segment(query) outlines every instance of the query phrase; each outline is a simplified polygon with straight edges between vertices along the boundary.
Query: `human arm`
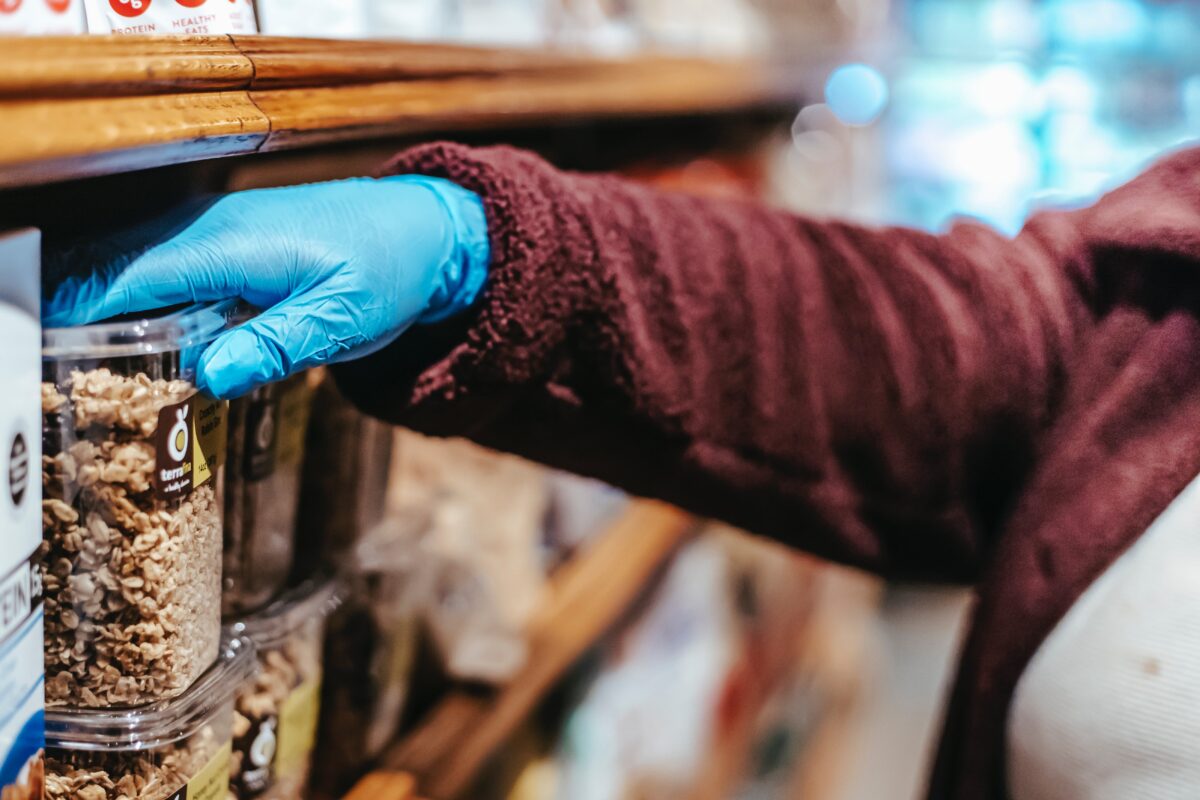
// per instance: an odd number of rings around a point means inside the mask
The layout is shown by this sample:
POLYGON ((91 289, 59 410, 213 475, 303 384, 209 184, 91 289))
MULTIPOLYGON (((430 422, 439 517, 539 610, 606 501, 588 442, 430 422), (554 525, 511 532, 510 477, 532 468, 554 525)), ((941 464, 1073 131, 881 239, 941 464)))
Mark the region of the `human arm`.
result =
POLYGON ((972 578, 1037 453, 1040 434, 1049 426, 1072 356, 1096 315, 1096 290, 1083 213, 1041 215, 1014 241, 978 225, 962 225, 943 235, 818 222, 747 205, 664 194, 610 177, 563 174, 528 153, 439 145, 403 153, 388 169, 447 177, 483 196, 491 229, 493 263, 487 288, 475 309, 440 326, 416 330, 391 349, 340 367, 339 381, 354 400, 375 414, 438 435, 465 435, 486 445, 610 481, 638 494, 666 499, 836 560, 895 575, 939 579, 972 578))
POLYGON ((455 191, 482 199, 481 212, 465 236, 429 196, 414 204, 382 198, 379 184, 356 181, 229 196, 241 214, 192 221, 150 252, 119 259, 108 274, 54 296, 48 307, 95 309, 135 297, 141 305, 242 293, 273 307, 266 322, 228 335, 207 352, 200 375, 222 390, 235 390, 312 363, 368 356, 339 366, 340 382, 363 408, 435 435, 458 435, 616 483, 638 494, 660 497, 835 559, 892 575, 970 580, 985 557, 1052 422, 1072 360, 1098 316, 1174 284, 1149 267, 1200 262, 1200 150, 1176 156, 1088 211, 1039 215, 1015 241, 971 224, 940 235, 818 222, 747 205, 667 195, 610 177, 563 174, 528 153, 437 145, 403 153, 390 169, 449 178, 455 191), (487 219, 482 250, 491 254, 488 283, 477 302, 446 305, 438 288, 478 248, 478 224, 487 219), (232 337, 248 344, 243 357, 215 359, 232 337), (308 223, 280 225, 272 197, 284 198, 277 211, 308 223), (345 313, 325 318, 326 300, 345 313))

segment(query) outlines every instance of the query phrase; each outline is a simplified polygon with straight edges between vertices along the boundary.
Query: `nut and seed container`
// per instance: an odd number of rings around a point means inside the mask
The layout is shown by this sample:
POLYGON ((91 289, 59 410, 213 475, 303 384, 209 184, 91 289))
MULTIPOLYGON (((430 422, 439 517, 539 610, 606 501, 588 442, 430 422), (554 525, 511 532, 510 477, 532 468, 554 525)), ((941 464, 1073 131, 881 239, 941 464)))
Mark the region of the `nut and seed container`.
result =
POLYGON ((193 305, 161 316, 43 331, 43 458, 43 575, 45 594, 46 706, 101 708, 142 705, 182 694, 217 659, 220 642, 222 527, 219 488, 225 448, 227 405, 197 393, 193 369, 205 347, 232 323, 236 301, 193 305))
POLYGON ((301 373, 276 384, 267 385, 230 402, 228 447, 225 472, 223 612, 229 619, 265 606, 285 587, 294 559, 302 461, 312 395, 307 374, 301 373))
POLYGON ((252 645, 248 640, 230 637, 220 642, 218 660, 184 695, 132 709, 51 709, 46 716, 46 757, 45 800, 175 800, 179 798, 226 798, 228 784, 235 692, 257 669, 252 645))
POLYGON ((268 607, 231 626, 232 633, 249 639, 255 644, 260 670, 243 684, 236 698, 230 789, 230 795, 241 800, 300 800, 306 793, 317 731, 322 677, 322 658, 326 620, 343 598, 339 581, 327 578, 313 578, 297 586, 268 607))

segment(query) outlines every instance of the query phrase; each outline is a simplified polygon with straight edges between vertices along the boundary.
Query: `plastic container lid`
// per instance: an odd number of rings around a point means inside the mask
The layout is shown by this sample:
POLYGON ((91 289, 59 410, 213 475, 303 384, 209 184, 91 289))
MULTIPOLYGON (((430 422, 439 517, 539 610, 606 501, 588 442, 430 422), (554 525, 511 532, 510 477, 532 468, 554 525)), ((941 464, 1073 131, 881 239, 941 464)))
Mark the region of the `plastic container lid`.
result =
POLYGON ((275 602, 231 626, 231 634, 249 638, 259 651, 279 648, 305 624, 315 619, 323 619, 333 612, 345 599, 344 587, 339 579, 325 576, 309 579, 283 595, 275 602))
POLYGON ((131 357, 185 349, 206 344, 245 315, 241 302, 235 298, 213 302, 198 303, 157 316, 142 316, 88 325, 45 329, 42 338, 42 354, 44 359, 81 359, 131 357))
POLYGON ((218 660, 181 696, 134 708, 118 709, 92 709, 52 708, 45 711, 47 747, 72 750, 97 751, 140 751, 157 749, 189 737, 202 728, 257 670, 254 644, 245 638, 226 635, 222 641, 218 660))

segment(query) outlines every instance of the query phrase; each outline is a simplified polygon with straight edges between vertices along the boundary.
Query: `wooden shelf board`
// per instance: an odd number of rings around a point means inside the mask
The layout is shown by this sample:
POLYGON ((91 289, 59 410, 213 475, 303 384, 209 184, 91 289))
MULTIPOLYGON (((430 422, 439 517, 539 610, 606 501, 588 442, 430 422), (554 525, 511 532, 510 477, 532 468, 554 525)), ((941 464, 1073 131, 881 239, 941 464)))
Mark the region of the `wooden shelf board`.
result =
POLYGON ((613 117, 703 113, 752 106, 763 97, 752 98, 745 93, 746 82, 734 72, 717 70, 706 72, 663 68, 614 80, 613 74, 529 75, 500 78, 466 78, 250 92, 251 99, 272 122, 272 132, 263 150, 277 150, 359 138, 465 129, 500 128, 541 122, 613 117))
POLYGON ((378 82, 471 75, 494 76, 536 71, 561 71, 575 63, 588 64, 567 56, 532 50, 492 49, 442 44, 399 43, 392 41, 319 40, 313 39, 238 35, 230 37, 233 44, 255 67, 251 88, 264 89, 378 82))
POLYGON ((378 771, 372 773, 357 785, 352 792, 347 795, 344 800, 379 800, 384 797, 393 800, 416 800, 416 792, 415 782, 410 774, 398 772, 378 771))
POLYGON ((0 50, 0 98, 102 97, 248 88, 254 73, 252 61, 227 36, 146 37, 81 36, 42 38, 7 38, 0 50))
POLYGON ((419 792, 435 800, 451 800, 466 796, 483 767, 575 663, 619 622, 693 530, 692 518, 675 508, 651 501, 637 501, 588 549, 554 575, 547 601, 528 625, 529 657, 525 667, 507 684, 487 698, 461 691, 450 693, 415 730, 384 755, 382 771, 367 775, 344 800, 401 800, 405 795, 382 792, 379 775, 414 775, 419 792))
POLYGON ((244 93, 224 91, 131 97, 69 99, 52 102, 34 101, 0 101, 0 187, 124 171, 199 159, 256 152, 266 142, 271 123, 244 93))
POLYGON ((726 113, 788 102, 790 94, 759 65, 668 58, 586 59, 556 54, 386 42, 350 42, 259 37, 82 37, 9 40, 0 54, 0 188, 218 157, 404 134, 502 127, 604 117, 726 113))

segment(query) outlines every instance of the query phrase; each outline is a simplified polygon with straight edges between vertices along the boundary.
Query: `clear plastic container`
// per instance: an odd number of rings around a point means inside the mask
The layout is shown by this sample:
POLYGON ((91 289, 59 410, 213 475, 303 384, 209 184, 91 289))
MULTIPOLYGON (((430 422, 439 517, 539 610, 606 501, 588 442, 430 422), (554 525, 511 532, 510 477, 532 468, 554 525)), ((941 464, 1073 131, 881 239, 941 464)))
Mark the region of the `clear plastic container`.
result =
POLYGON ((306 794, 316 736, 322 681, 322 659, 326 621, 341 600, 340 584, 331 579, 311 579, 292 590, 265 609, 231 626, 233 633, 249 638, 255 644, 260 670, 243 684, 236 698, 230 796, 242 800, 298 800, 306 794))
POLYGON ((43 331, 43 569, 46 635, 46 705, 96 708, 140 705, 181 694, 216 660, 219 645, 222 542, 220 487, 227 404, 198 395, 193 381, 194 367, 204 347, 229 326, 237 305, 234 301, 192 306, 151 319, 138 319, 43 331))
POLYGON ((285 586, 294 561, 302 460, 312 394, 307 375, 302 373, 276 384, 265 386, 230 403, 228 451, 225 477, 224 572, 223 611, 227 618, 252 611, 269 603, 285 586))
POLYGON ((394 427, 365 415, 343 397, 325 369, 310 370, 310 378, 314 386, 310 423, 306 443, 293 578, 302 579, 328 567, 340 567, 347 563, 357 542, 384 519, 394 435, 394 427))
POLYGON ((218 661, 183 695, 135 709, 52 709, 46 714, 46 757, 45 800, 162 800, 180 798, 210 798, 222 800, 227 794, 235 693, 253 673, 256 667, 252 644, 245 639, 227 638, 220 643, 218 661))
POLYGON ((420 537, 428 530, 428 514, 394 515, 367 535, 359 544, 345 576, 346 598, 329 621, 325 643, 324 676, 317 750, 321 755, 314 767, 313 783, 314 797, 341 796, 396 737, 409 696, 418 638, 419 584, 413 578, 419 562, 420 537))

